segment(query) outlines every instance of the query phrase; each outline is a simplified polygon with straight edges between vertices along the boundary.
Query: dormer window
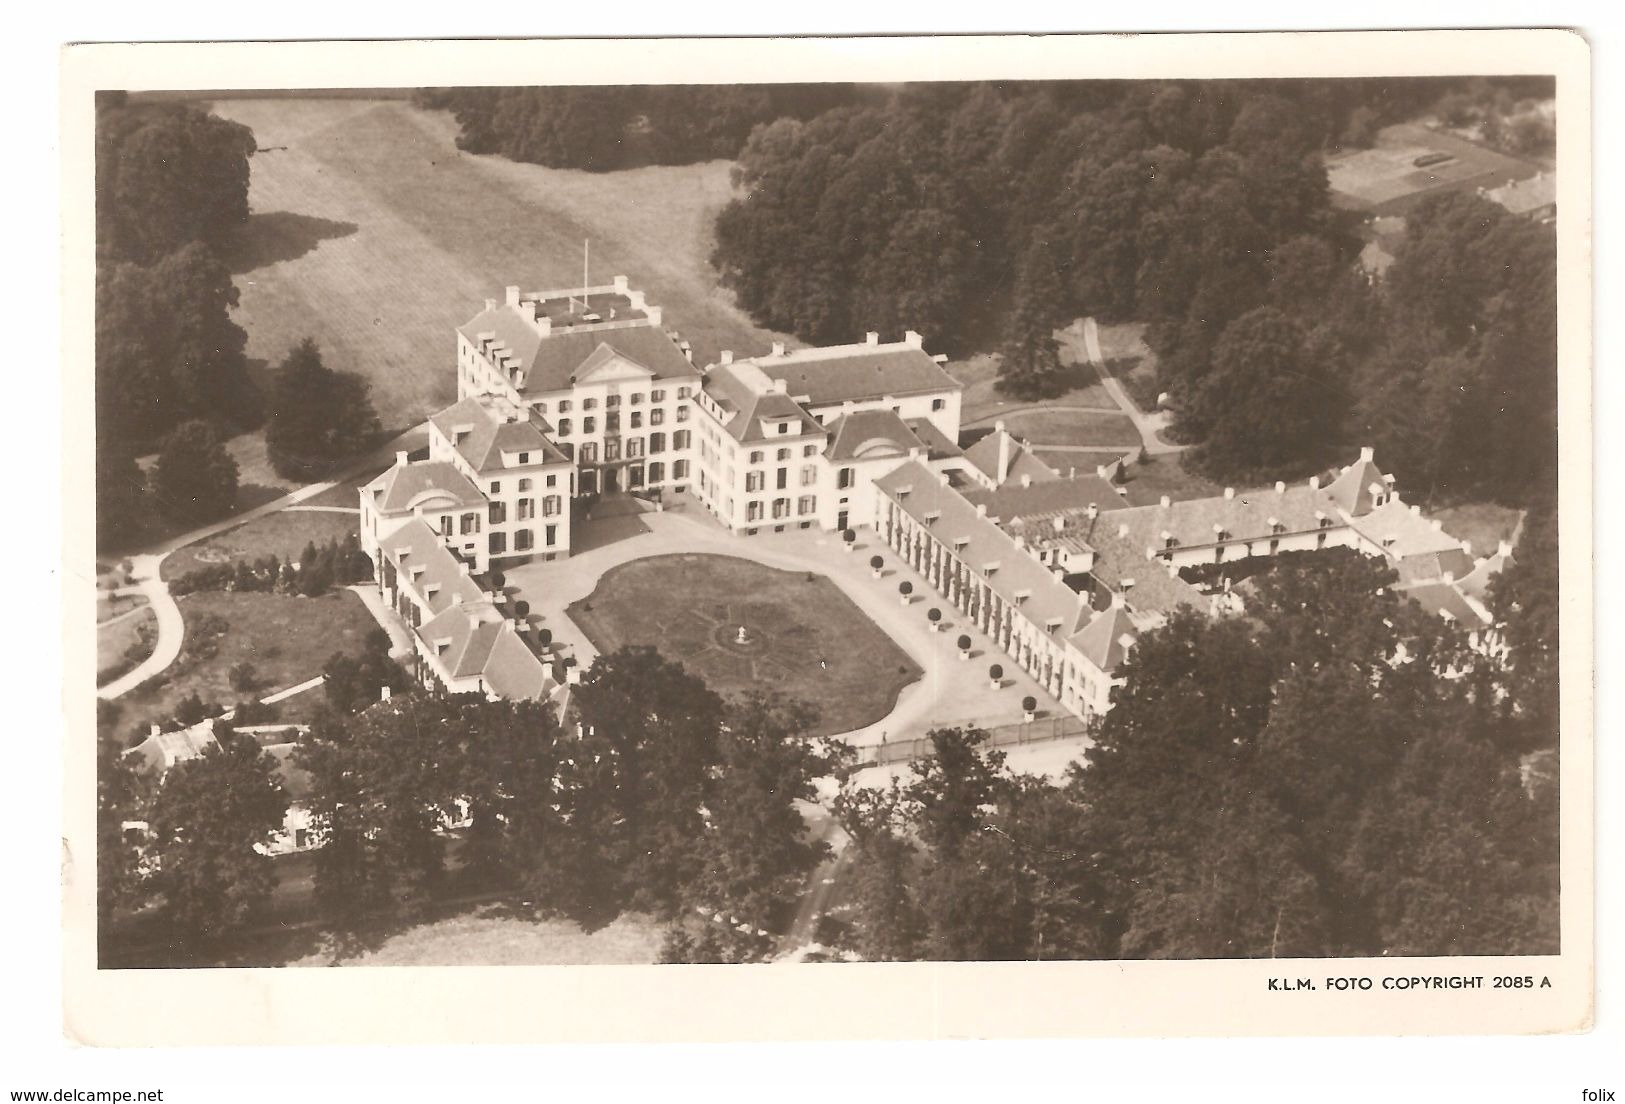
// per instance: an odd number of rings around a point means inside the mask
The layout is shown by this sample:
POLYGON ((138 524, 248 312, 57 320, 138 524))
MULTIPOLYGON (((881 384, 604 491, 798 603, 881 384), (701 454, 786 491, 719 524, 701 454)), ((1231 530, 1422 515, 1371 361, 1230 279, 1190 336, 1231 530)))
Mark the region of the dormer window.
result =
POLYGON ((937 510, 932 510, 927 512, 923 515, 927 525, 932 524, 941 518, 941 512, 937 510))
POLYGON ((1022 589, 1016 591, 1013 596, 1018 606, 1024 603, 1027 599, 1031 597, 1031 589, 1022 589))

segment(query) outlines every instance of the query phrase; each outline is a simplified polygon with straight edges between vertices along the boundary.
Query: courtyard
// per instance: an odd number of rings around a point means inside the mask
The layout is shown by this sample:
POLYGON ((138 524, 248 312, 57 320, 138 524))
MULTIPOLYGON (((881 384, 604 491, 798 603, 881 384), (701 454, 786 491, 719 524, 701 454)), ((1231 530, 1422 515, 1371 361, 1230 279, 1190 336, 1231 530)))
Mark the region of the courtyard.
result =
POLYGON ((959 623, 957 613, 867 529, 860 530, 855 546, 847 552, 837 534, 805 529, 743 537, 726 532, 692 499, 676 494, 665 511, 578 521, 573 543, 580 551, 564 561, 527 563, 504 570, 506 586, 530 604, 532 624, 549 632, 555 649, 587 669, 603 647, 634 641, 654 644, 723 691, 778 689, 805 697, 825 714, 821 729, 861 748, 922 735, 931 728, 960 725, 994 728, 1020 721, 1022 698, 1033 695, 1041 718, 1062 716, 1066 711, 974 626, 959 623), (717 644, 736 637, 740 620, 768 644, 764 662, 717 644), (750 577, 750 587, 721 585, 728 579, 744 582, 751 567, 771 570, 750 577), (993 662, 1005 669, 998 689, 986 676, 993 662), (967 660, 956 646, 961 633, 973 640, 967 660), (911 601, 901 601, 898 587, 903 581, 912 585, 911 601), (654 565, 617 576, 616 568, 641 563, 654 565), (947 615, 934 628, 927 614, 935 607, 947 615), (878 553, 884 561, 878 577, 868 561, 878 553), (861 693, 867 703, 861 710, 845 698, 861 693))
POLYGON ((816 705, 821 716, 809 735, 828 735, 865 727, 889 713, 904 687, 920 678, 922 670, 823 574, 780 570, 731 556, 689 553, 648 557, 606 571, 591 595, 569 606, 567 614, 601 653, 627 645, 651 645, 666 657, 676 659, 725 698, 768 688, 816 705))

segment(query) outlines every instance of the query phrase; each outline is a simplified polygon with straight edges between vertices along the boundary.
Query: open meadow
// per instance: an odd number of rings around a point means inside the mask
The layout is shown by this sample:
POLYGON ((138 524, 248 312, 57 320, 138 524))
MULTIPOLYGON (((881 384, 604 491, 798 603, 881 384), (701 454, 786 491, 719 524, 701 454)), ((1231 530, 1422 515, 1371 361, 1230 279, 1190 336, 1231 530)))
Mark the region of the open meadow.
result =
POLYGON ((552 169, 462 153, 454 144, 456 125, 447 113, 422 111, 401 100, 219 99, 209 105, 215 113, 251 127, 260 151, 251 159, 251 218, 232 264, 241 297, 234 317, 247 330, 249 358, 273 366, 305 335, 315 338, 329 367, 359 372, 372 382, 374 402, 386 427, 404 427, 454 399, 454 330, 511 283, 531 289, 577 285, 581 280, 583 240, 591 239, 591 279, 606 284, 614 274, 628 274, 693 344, 701 364, 726 347, 744 354, 766 351, 778 335, 756 328, 716 286, 708 261, 715 215, 732 195, 728 162, 645 168, 607 174, 552 169))

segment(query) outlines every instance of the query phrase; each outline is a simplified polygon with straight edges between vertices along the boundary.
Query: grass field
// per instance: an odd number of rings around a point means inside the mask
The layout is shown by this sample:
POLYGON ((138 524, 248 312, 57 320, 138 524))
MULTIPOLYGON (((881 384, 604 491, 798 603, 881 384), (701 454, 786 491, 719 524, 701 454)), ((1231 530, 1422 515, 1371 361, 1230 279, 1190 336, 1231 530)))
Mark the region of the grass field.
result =
POLYGON ((1008 431, 1040 448, 1045 445, 1054 445, 1106 449, 1121 446, 1126 449, 1140 446, 1141 438, 1133 422, 1127 415, 1116 413, 1064 410, 1036 410, 1009 415, 1004 419, 1008 431))
POLYGON ((1006 412, 1053 404, 1069 406, 1092 407, 1114 412, 1118 408, 1099 381, 1095 371, 1085 363, 1072 363, 1068 367, 1073 384, 1064 394, 1037 404, 1022 401, 1000 393, 995 388, 999 360, 991 354, 980 354, 946 365, 951 375, 964 385, 961 419, 967 425, 998 416, 1008 416, 1006 412))
POLYGON ((291 966, 477 966, 654 964, 658 959, 663 929, 656 921, 639 915, 624 915, 590 934, 572 922, 560 920, 530 920, 490 915, 490 908, 475 913, 429 923, 389 937, 375 949, 361 955, 337 960, 330 951, 289 962, 291 966))
POLYGON ((205 565, 256 559, 272 554, 283 560, 298 556, 309 541, 319 545, 358 532, 358 515, 321 511, 284 510, 255 520, 211 538, 179 549, 164 559, 161 568, 162 577, 168 580, 205 565))
POLYGON ((99 625, 97 632, 97 659, 98 685, 104 684, 133 668, 151 654, 155 641, 156 618, 150 608, 139 611, 106 624, 99 625), (139 654, 129 651, 139 646, 139 654), (126 658, 128 653, 134 658, 126 658))
POLYGON ((1135 502, 1154 502, 1165 494, 1175 501, 1222 495, 1223 486, 1185 469, 1180 453, 1147 458, 1125 467, 1125 481, 1135 502))
POLYGON ((422 111, 400 101, 265 99, 222 99, 211 104, 216 113, 251 126, 261 151, 252 158, 250 201, 253 214, 233 260, 241 300, 235 316, 249 334, 249 357, 275 365, 303 336, 315 337, 329 367, 358 371, 372 382, 374 402, 386 426, 408 425, 455 399, 453 331, 511 283, 534 289, 577 285, 581 278, 583 239, 591 239, 592 279, 606 284, 614 274, 627 274, 692 342, 703 364, 724 347, 744 353, 766 351, 777 335, 756 328, 715 285, 708 261, 714 216, 732 195, 727 162, 599 174, 550 169, 461 153, 454 145, 455 124, 448 114, 422 111))
POLYGON ((826 577, 777 570, 732 557, 701 555, 652 556, 607 571, 592 594, 566 611, 601 653, 629 644, 652 645, 669 658, 677 659, 725 697, 753 690, 775 690, 817 706, 822 716, 810 734, 839 734, 867 725, 889 712, 902 688, 922 676, 919 668, 826 577), (743 647, 731 643, 739 625, 747 627, 754 642, 743 647))
POLYGON ((148 604, 146 598, 141 594, 115 595, 109 590, 98 589, 96 598, 97 620, 99 624, 121 616, 135 609, 148 604))
POLYGON ((257 668, 258 684, 252 695, 257 698, 317 676, 328 657, 337 651, 359 654, 366 636, 378 626, 359 598, 349 591, 341 590, 316 598, 254 593, 196 593, 177 600, 187 627, 180 658, 159 679, 138 688, 119 699, 124 711, 122 724, 139 727, 169 720, 180 700, 195 691, 204 702, 228 705, 251 695, 232 689, 228 674, 234 665, 245 660, 257 668))

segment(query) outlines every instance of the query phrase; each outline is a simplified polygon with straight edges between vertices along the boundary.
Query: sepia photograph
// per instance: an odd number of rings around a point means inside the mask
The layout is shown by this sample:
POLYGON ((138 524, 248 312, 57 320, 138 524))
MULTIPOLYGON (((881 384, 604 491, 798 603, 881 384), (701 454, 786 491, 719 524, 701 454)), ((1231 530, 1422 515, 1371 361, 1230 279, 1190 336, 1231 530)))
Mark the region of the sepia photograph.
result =
POLYGON ((845 984, 863 965, 1245 963, 1261 993, 1352 986, 1517 1001, 1567 985, 1564 1008, 1590 1007, 1589 335, 1559 287, 1589 294, 1589 258, 1568 252, 1560 228, 1591 213, 1571 165, 1558 67, 1395 67, 1315 75, 1307 44, 1281 75, 1151 63, 1134 75, 1047 76, 1042 66, 930 80, 800 47, 777 79, 524 80, 510 64, 487 84, 396 64, 390 84, 312 66, 327 87, 203 87, 85 67, 87 241, 83 433, 95 518, 71 553, 94 566, 94 665, 70 693, 95 731, 73 732, 94 838, 68 836, 93 973, 119 985, 255 971, 384 979, 360 967, 528 967, 638 966, 654 989, 683 965, 717 966, 724 983, 845 984))

